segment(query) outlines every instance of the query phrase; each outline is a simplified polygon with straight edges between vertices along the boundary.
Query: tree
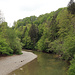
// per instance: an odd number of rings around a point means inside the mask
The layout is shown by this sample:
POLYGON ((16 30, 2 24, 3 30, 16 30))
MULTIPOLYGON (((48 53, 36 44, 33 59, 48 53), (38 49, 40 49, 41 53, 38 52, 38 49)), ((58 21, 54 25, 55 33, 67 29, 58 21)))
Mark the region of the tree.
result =
POLYGON ((70 2, 68 3, 68 7, 69 6, 74 3, 74 0, 70 0, 70 2))
POLYGON ((14 30, 10 28, 8 28, 6 33, 7 35, 6 40, 8 44, 13 51, 14 54, 21 54, 22 46, 20 42, 20 40, 17 36, 14 30))
POLYGON ((25 36, 25 33, 27 29, 27 27, 25 27, 22 34, 21 39, 21 43, 22 41, 22 40, 25 36))
POLYGON ((68 3, 68 8, 67 8, 70 13, 71 11, 71 14, 75 14, 75 4, 74 0, 70 0, 69 5, 68 3))
POLYGON ((37 27, 36 26, 32 24, 30 30, 29 31, 29 35, 34 45, 35 45, 35 44, 38 40, 38 32, 39 32, 37 27))
POLYGON ((14 53, 17 54, 21 54, 21 48, 22 50, 20 40, 18 38, 15 32, 11 27, 10 29, 7 25, 7 22, 2 22, 0 25, 0 51, 2 55, 5 54, 9 55, 14 53))

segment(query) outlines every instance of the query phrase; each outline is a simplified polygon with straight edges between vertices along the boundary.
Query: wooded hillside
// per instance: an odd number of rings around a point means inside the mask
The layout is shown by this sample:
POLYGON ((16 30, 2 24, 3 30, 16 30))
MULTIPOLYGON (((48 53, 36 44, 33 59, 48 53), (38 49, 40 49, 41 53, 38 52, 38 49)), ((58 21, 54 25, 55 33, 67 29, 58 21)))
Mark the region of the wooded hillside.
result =
POLYGON ((75 15, 68 12, 67 8, 61 8, 56 11, 53 11, 53 12, 42 15, 38 16, 40 17, 33 16, 27 17, 23 19, 21 19, 14 23, 14 26, 12 27, 15 31, 23 44, 23 48, 27 49, 31 49, 38 50, 46 52, 53 52, 59 54, 63 56, 63 59, 67 59, 66 60, 70 59, 74 56, 75 52, 74 48, 75 50, 75 15))

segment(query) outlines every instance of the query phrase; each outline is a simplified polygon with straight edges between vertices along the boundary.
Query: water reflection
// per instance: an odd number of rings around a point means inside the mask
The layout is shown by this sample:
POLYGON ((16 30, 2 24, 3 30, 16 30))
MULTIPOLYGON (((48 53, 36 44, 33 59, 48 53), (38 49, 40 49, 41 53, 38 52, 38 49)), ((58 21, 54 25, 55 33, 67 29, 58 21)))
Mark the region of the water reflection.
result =
POLYGON ((8 75, 66 75, 66 72, 68 65, 65 61, 60 60, 56 58, 56 55, 43 53, 39 52, 33 52, 38 55, 38 58, 34 60, 20 68, 15 71, 14 71, 8 75))

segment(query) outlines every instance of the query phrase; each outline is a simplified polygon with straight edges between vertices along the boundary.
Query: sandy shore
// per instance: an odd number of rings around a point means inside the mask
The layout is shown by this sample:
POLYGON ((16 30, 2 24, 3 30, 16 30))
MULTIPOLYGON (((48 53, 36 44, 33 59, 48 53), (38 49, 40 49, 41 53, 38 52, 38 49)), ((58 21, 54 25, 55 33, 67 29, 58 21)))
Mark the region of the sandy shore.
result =
POLYGON ((33 59, 37 58, 37 55, 33 54, 32 52, 28 52, 22 51, 23 54, 21 55, 16 55, 4 57, 0 57, 0 75, 7 75, 11 72, 19 68, 25 64, 33 60, 33 59))

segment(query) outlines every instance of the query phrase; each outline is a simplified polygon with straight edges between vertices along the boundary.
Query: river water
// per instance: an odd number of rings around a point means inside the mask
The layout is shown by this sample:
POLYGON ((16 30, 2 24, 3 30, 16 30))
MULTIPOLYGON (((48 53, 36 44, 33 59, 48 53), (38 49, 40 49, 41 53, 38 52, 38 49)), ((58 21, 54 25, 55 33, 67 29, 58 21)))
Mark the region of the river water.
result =
POLYGON ((33 52, 37 55, 38 55, 38 58, 35 59, 27 64, 16 70, 9 74, 10 75, 67 75, 67 74, 66 71, 67 73, 68 63, 66 63, 66 61, 61 60, 57 58, 57 56, 53 54, 49 54, 40 52, 35 52, 37 51, 33 52))

